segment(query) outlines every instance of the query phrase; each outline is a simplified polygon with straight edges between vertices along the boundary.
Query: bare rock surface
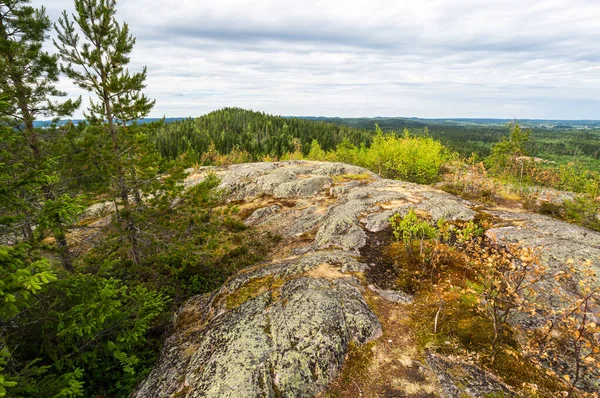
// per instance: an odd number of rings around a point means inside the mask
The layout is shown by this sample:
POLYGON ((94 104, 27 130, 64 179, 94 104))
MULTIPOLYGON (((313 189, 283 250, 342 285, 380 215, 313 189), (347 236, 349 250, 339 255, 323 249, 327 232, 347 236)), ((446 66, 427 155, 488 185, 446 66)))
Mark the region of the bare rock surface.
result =
MULTIPOLYGON (((220 179, 220 189, 241 208, 246 224, 281 234, 283 242, 267 261, 240 272, 211 294, 192 298, 176 313, 172 332, 153 371, 138 387, 132 397, 313 397, 318 395, 339 375, 351 346, 361 346, 382 336, 382 322, 368 304, 368 295, 378 294, 392 305, 408 305, 411 298, 401 293, 366 285, 363 272, 369 267, 369 262, 361 258, 359 250, 366 245, 368 234, 385 230, 390 216, 395 213, 405 214, 412 208, 427 212, 434 219, 471 221, 477 214, 467 202, 431 187, 381 178, 362 168, 339 163, 291 161, 287 162, 242 164, 225 167, 204 167, 190 171, 184 186, 192 187, 214 172, 220 179)), ((555 220, 517 214, 529 226, 519 229, 516 215, 493 213, 495 217, 503 219, 503 225, 489 231, 498 241, 522 240, 532 244, 545 244, 549 261, 561 261, 566 257, 592 257, 600 255, 600 236, 555 220)), ((461 369, 475 385, 469 385, 457 395, 456 389, 466 381, 453 378, 447 359, 431 356, 425 365, 439 377, 439 396, 483 397, 490 393, 503 393, 514 396, 503 384, 480 369, 465 364, 461 369)))
POLYGON ((487 372, 476 365, 453 359, 446 358, 431 353, 427 358, 427 363, 434 372, 440 381, 443 395, 449 398, 473 397, 474 398, 486 398, 492 396, 507 397, 518 397, 518 395, 512 392, 508 386, 487 372))
POLYGON ((486 231, 489 237, 501 243, 518 243, 526 246, 539 248, 548 266, 555 270, 560 270, 567 260, 572 259, 580 266, 587 260, 591 261, 591 265, 596 271, 600 271, 600 233, 575 225, 560 221, 544 215, 528 213, 501 211, 488 211, 486 212, 508 223, 508 225, 495 227, 486 231))
MULTIPOLYGON (((538 300, 545 300, 547 306, 554 307, 565 305, 565 297, 572 302, 580 291, 580 280, 584 278, 586 283, 592 286, 600 287, 600 233, 575 225, 560 221, 544 215, 529 213, 502 211, 485 211, 497 219, 498 226, 487 230, 486 235, 497 243, 505 245, 513 244, 537 249, 545 267, 543 280, 533 287, 539 294, 538 300), (569 273, 571 277, 567 280, 556 281, 552 276, 561 272, 569 273), (557 290, 561 291, 560 295, 554 294, 557 290), (568 271, 572 267, 574 272, 568 271)), ((520 320, 533 324, 539 325, 546 321, 543 317, 533 316, 520 320)), ((590 315, 593 320, 600 321, 600 308, 594 307, 590 315)))

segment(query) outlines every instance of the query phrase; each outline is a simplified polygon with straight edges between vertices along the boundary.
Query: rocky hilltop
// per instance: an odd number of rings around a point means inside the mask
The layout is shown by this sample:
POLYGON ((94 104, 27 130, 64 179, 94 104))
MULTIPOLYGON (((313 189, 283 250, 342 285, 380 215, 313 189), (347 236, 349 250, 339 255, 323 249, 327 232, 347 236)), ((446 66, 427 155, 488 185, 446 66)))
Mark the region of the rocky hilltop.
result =
POLYGON ((241 209, 239 213, 247 225, 276 232, 284 238, 268 261, 239 273, 212 294, 192 298, 175 315, 172 330, 154 370, 134 393, 133 397, 313 397, 338 388, 346 367, 360 365, 361 355, 369 351, 371 377, 378 375, 369 388, 358 380, 350 380, 351 389, 337 396, 450 397, 518 396, 498 378, 472 363, 419 350, 406 318, 412 299, 408 294, 390 289, 383 274, 387 265, 378 253, 390 237, 388 219, 395 213, 406 214, 411 208, 427 214, 433 219, 468 221, 486 215, 494 224, 486 233, 501 244, 516 241, 533 246, 544 246, 544 260, 552 270, 559 269, 566 259, 592 259, 592 267, 598 268, 600 261, 600 234, 543 216, 507 209, 486 209, 431 187, 382 178, 362 168, 338 163, 293 161, 289 162, 244 164, 220 168, 202 168, 189 171, 185 184, 189 187, 201 181, 211 172, 221 179, 220 189, 241 209))

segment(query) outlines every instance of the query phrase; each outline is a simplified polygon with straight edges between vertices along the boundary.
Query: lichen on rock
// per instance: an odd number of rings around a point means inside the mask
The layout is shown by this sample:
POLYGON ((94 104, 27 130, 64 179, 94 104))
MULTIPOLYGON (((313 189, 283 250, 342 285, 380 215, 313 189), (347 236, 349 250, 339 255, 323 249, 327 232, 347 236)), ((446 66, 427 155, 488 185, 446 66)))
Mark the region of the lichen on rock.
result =
MULTIPOLYGON (((246 204, 247 213, 244 222, 248 225, 279 233, 284 241, 267 261, 237 273, 213 293, 191 299, 177 312, 172 333, 167 339, 155 368, 138 387, 132 397, 313 397, 324 391, 342 370, 350 347, 359 347, 378 339, 384 332, 381 323, 366 297, 376 295, 390 306, 410 305, 412 297, 390 290, 383 290, 366 282, 364 273, 371 263, 360 258, 360 249, 366 245, 368 234, 383 231, 389 226, 388 220, 394 213, 405 214, 412 208, 426 212, 434 220, 469 221, 478 214, 465 201, 433 188, 399 181, 382 179, 363 168, 337 163, 293 161, 289 162, 256 163, 190 170, 184 185, 189 187, 199 183, 210 171, 220 178, 220 189, 227 193, 228 200, 246 204)), ((544 224, 546 219, 530 218, 531 229, 517 229, 513 226, 498 227, 488 232, 500 241, 521 240, 531 244, 546 244, 550 261, 562 261, 567 255, 579 257, 599 255, 600 239, 579 229, 569 229, 563 224, 544 224), (568 252, 562 252, 560 239, 572 242, 568 252), (539 227, 552 233, 540 233, 539 227)), ((448 397, 461 396, 478 397, 494 391, 514 396, 513 392, 500 381, 473 365, 461 362, 460 367, 468 380, 457 380, 449 358, 429 356, 423 365, 438 376, 439 395, 448 397), (467 387, 456 393, 457 383, 467 387)), ((514 215, 493 214, 508 219, 514 215)))

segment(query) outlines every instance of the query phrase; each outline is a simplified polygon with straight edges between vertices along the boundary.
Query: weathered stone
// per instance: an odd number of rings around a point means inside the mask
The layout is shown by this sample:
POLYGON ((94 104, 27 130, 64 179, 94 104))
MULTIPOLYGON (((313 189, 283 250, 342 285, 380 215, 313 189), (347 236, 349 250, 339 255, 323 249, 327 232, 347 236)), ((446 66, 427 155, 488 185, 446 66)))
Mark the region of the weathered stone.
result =
POLYGON ((273 196, 283 198, 292 197, 304 197, 313 195, 331 186, 332 182, 331 178, 323 176, 315 176, 317 177, 312 177, 280 184, 273 191, 273 196))
POLYGON ((278 212, 282 208, 276 204, 271 206, 265 207, 255 210, 250 217, 245 220, 245 225, 252 225, 259 224, 265 222, 268 217, 278 212))
MULTIPOLYGON (((589 267, 596 275, 600 276, 600 233, 542 215, 527 213, 514 213, 503 211, 486 211, 487 213, 497 217, 510 225, 488 229, 486 236, 500 244, 515 244, 526 247, 538 248, 544 264, 548 267, 547 272, 553 274, 559 271, 567 271, 566 262, 573 259, 573 265, 582 275, 585 268, 589 267)), ((589 281, 599 286, 600 280, 589 281)), ((549 279, 547 283, 555 282, 554 279, 549 279)))
POLYGON ((450 360, 435 354, 429 354, 426 359, 427 362, 436 375, 442 387, 442 391, 440 391, 445 398, 459 398, 463 397, 478 398, 485 398, 497 394, 492 396, 513 397, 519 397, 508 386, 489 373, 475 365, 454 359, 450 360))
POLYGON ((364 228, 370 232, 379 232, 384 230, 389 227, 389 220, 391 216, 397 212, 393 210, 386 210, 379 212, 370 214, 361 220, 364 224, 364 228))
POLYGON ((413 302, 413 298, 407 294, 402 292, 391 290, 385 290, 377 288, 375 285, 369 285, 368 288, 378 294, 383 298, 388 301, 405 304, 409 304, 413 302))
MULTIPOLYGON (((197 324, 176 332, 167 342, 157 366, 135 393, 133 397, 169 397, 175 394, 187 397, 314 397, 339 373, 350 341, 362 344, 381 335, 381 325, 364 301, 358 284, 352 279, 331 280, 311 277, 293 278, 282 285, 279 299, 273 299, 273 291, 268 291, 228 311, 202 311, 206 314, 216 313, 212 318, 199 320, 197 324), (182 341, 186 341, 185 350, 178 346, 182 341), (190 334, 194 327, 198 330, 190 334)), ((190 301, 187 305, 219 306, 219 300, 198 302, 190 301)), ((227 287, 234 291, 244 286, 230 283, 227 287)), ((306 262, 311 264, 319 260, 318 256, 306 262)))
POLYGON ((88 207, 83 214, 81 218, 95 218, 107 215, 115 211, 115 206, 114 202, 110 201, 105 201, 107 202, 102 202, 94 204, 88 207))

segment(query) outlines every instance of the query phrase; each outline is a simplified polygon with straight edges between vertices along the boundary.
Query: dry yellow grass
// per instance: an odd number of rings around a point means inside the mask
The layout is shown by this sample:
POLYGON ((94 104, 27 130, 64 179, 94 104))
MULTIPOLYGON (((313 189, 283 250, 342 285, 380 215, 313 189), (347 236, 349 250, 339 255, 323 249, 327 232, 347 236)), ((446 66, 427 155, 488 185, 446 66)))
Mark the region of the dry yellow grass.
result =
POLYGON ((330 280, 340 279, 344 278, 348 278, 352 275, 343 273, 337 268, 327 263, 323 263, 308 271, 306 275, 313 278, 318 278, 330 280))

